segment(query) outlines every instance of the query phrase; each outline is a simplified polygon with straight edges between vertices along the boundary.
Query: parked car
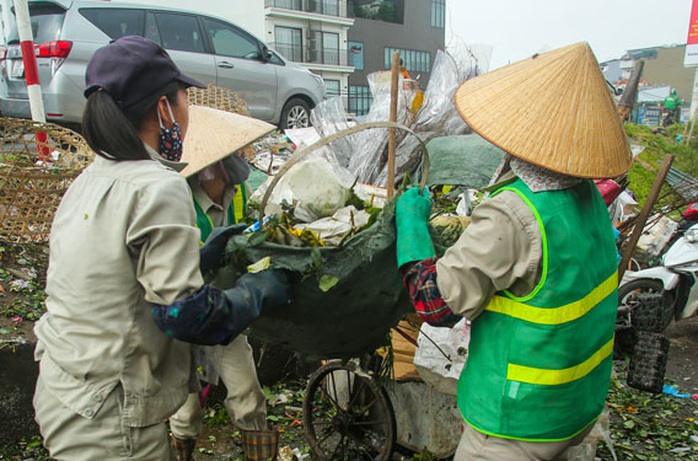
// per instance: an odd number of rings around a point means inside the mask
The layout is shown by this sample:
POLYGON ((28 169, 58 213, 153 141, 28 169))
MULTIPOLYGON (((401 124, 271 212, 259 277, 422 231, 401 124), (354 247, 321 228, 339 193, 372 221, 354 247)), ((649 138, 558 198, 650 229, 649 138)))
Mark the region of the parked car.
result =
MULTIPOLYGON (((252 116, 278 125, 283 129, 309 126, 309 111, 326 97, 322 78, 303 67, 287 60, 244 29, 224 19, 190 11, 115 1, 49 0, 29 0, 29 7, 45 110, 48 120, 68 125, 80 123, 85 100, 83 94, 86 65, 95 51, 112 40, 125 35, 140 35, 162 44, 183 72, 206 83, 211 83, 234 90, 247 102, 252 116)), ((0 109, 5 116, 27 117, 31 115, 16 24, 11 24, 8 32, 7 47, 0 55, 0 109)))

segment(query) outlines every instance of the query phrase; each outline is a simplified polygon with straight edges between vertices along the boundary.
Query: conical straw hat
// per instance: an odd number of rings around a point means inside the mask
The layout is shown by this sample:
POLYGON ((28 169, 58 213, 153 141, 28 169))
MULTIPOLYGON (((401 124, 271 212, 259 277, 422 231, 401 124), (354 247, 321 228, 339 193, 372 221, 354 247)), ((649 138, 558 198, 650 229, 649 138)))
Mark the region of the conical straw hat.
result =
POLYGON ((467 81, 457 89, 454 102, 461 116, 472 129, 493 144, 514 156, 550 170, 572 176, 588 178, 609 178, 618 176, 629 170, 632 156, 622 124, 609 89, 591 49, 587 43, 578 43, 520 61, 467 81))
POLYGON ((184 142, 182 160, 188 164, 181 172, 184 176, 188 177, 221 160, 249 144, 275 130, 275 126, 257 119, 211 108, 199 106, 189 106, 189 125, 184 142))

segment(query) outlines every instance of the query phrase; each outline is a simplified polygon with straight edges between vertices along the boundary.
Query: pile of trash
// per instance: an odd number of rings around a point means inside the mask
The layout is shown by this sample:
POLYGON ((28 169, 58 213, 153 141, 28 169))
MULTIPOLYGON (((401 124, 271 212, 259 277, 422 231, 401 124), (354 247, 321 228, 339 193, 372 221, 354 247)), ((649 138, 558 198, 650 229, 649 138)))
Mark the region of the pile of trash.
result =
MULTIPOLYGON (((365 116, 353 118, 345 112, 341 97, 325 100, 313 110, 311 117, 314 127, 300 130, 288 130, 286 134, 264 139, 253 146, 256 154, 252 162, 256 168, 271 176, 250 197, 250 208, 256 214, 267 218, 253 229, 264 234, 265 241, 297 247, 326 247, 341 246, 350 238, 371 226, 375 221, 387 199, 387 162, 388 128, 379 128, 362 131, 341 137, 314 152, 288 170, 273 188, 266 203, 262 203, 272 180, 294 153, 353 126, 388 120, 390 109, 390 72, 375 72, 368 77, 373 99, 370 111, 365 116)), ((458 114, 452 102, 455 91, 469 73, 471 69, 460 69, 457 60, 445 52, 438 51, 428 86, 424 92, 400 75, 399 80, 397 123, 407 127, 412 131, 399 131, 396 153, 396 183, 405 186, 421 173, 424 144, 430 140, 448 136, 461 136, 469 130, 458 114)), ((458 195, 450 194, 454 202, 461 199, 458 195)))

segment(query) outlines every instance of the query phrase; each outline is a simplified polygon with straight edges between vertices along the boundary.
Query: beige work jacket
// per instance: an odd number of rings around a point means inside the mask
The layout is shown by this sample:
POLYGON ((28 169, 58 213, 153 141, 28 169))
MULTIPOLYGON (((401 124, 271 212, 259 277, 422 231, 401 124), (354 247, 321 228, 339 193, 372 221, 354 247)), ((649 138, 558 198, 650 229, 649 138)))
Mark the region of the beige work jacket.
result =
POLYGON ((71 410, 87 418, 95 417, 108 393, 120 383, 124 393, 124 421, 128 426, 141 427, 160 422, 179 408, 186 398, 189 373, 189 346, 170 337, 158 329, 151 316, 151 304, 168 305, 197 291, 204 284, 199 269, 199 238, 191 196, 185 179, 149 148, 152 160, 126 161, 115 162, 98 157, 73 183, 62 200, 52 226, 46 302, 47 312, 34 327, 38 340, 35 357, 40 361, 40 372, 50 392, 71 410))
POLYGON ((473 210, 471 223, 453 246, 446 250, 444 256, 437 261, 437 284, 444 300, 453 312, 472 321, 480 314, 496 292, 507 289, 520 296, 530 293, 535 287, 540 277, 542 252, 542 240, 539 225, 530 209, 517 194, 510 191, 504 191, 499 194, 485 200, 473 210))

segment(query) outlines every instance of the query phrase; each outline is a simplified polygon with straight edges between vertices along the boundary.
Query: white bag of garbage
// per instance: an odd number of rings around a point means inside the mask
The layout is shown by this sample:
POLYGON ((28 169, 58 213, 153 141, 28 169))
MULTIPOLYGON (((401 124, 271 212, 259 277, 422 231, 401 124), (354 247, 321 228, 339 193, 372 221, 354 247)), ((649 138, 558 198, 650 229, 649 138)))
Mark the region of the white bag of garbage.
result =
POLYGON ((371 215, 364 210, 358 210, 352 205, 340 209, 330 217, 322 218, 311 223, 298 224, 293 228, 300 229, 306 229, 315 232, 325 245, 338 246, 343 239, 350 233, 368 224, 371 215))
MULTIPOLYGON (((319 156, 309 158, 295 165, 281 177, 271 194, 264 212, 267 217, 281 214, 283 202, 294 206, 294 216, 301 221, 308 223, 333 215, 336 211, 343 207, 351 195, 350 188, 346 186, 336 173, 329 161, 319 156)), ((250 198, 253 203, 260 204, 272 178, 260 186, 250 198)))
POLYGON ((418 345, 415 352, 414 364, 421 378, 440 392, 456 396, 457 383, 464 365, 467 358, 470 338, 470 323, 464 318, 451 328, 435 327, 426 323, 422 324, 417 341, 418 345))

